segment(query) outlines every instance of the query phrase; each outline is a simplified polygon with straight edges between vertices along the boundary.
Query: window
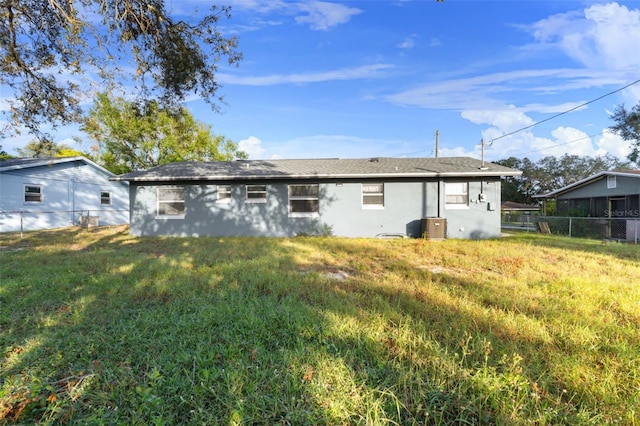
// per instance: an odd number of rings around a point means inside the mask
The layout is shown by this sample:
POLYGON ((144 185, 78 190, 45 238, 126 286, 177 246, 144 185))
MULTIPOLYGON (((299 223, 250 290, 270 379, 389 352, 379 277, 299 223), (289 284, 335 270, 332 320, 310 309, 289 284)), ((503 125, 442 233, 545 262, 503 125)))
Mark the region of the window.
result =
POLYGON ((292 216, 316 216, 319 212, 319 184, 312 184, 310 185, 289 185, 289 214, 292 216))
POLYGON ((42 194, 42 190, 41 186, 29 185, 25 185, 24 190, 24 201, 30 203, 42 203, 43 199, 42 194))
POLYGON ((608 189, 612 189, 616 188, 617 183, 616 180, 616 176, 607 176, 607 187, 608 189))
POLYGON ((218 202, 225 202, 227 203, 231 201, 231 186, 229 185, 218 185, 217 188, 217 198, 218 202))
POLYGON ((183 218, 185 214, 185 206, 184 187, 166 187, 157 189, 157 198, 158 202, 157 209, 157 216, 160 217, 179 218, 183 218))
POLYGON ((382 208, 384 205, 384 183, 368 183, 366 184, 362 184, 362 208, 382 208))
POLYGON ((266 202, 267 196, 267 189, 266 185, 246 185, 246 202, 262 203, 266 202))
POLYGON ((107 191, 101 191, 100 193, 101 205, 111 205, 111 193, 107 191))
POLYGON ((453 209, 460 208, 464 208, 468 207, 469 200, 468 193, 468 183, 464 182, 445 182, 445 203, 447 208, 453 209))

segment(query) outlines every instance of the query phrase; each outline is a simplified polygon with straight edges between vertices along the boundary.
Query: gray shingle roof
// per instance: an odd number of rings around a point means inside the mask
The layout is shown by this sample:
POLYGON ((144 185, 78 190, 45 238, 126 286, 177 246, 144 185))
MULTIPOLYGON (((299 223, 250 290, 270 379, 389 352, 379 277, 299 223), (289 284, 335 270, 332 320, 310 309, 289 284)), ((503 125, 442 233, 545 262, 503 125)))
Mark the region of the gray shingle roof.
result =
POLYGON ((362 159, 337 159, 241 160, 229 162, 181 162, 162 165, 145 170, 132 172, 112 178, 114 180, 148 182, 204 180, 301 179, 377 178, 483 176, 510 176, 521 175, 520 171, 491 163, 484 163, 485 168, 480 160, 464 157, 434 158, 389 158, 381 157, 362 159))
POLYGON ((29 157, 8 159, 0 161, 0 172, 12 170, 24 169, 29 168, 47 166, 64 163, 75 162, 82 162, 98 169, 108 175, 113 175, 113 173, 105 169, 87 158, 80 156, 75 156, 73 157, 53 157, 37 158, 29 157))

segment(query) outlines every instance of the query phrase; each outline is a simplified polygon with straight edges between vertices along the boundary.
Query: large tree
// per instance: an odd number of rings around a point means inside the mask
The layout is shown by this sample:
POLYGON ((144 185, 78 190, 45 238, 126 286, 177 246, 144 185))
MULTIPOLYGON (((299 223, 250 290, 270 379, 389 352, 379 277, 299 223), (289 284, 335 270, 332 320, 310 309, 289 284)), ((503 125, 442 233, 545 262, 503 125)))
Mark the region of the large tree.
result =
POLYGON ((630 110, 627 110, 624 105, 621 105, 616 108, 612 117, 616 124, 610 127, 610 129, 622 137, 626 141, 630 142, 631 146, 631 151, 628 156, 628 159, 637 164, 640 163, 640 102, 630 110))
POLYGON ((93 159, 109 170, 117 174, 143 169, 172 162, 193 160, 208 161, 228 161, 239 158, 246 158, 246 154, 238 149, 236 144, 220 135, 213 135, 210 126, 198 121, 183 107, 169 108, 154 101, 136 102, 117 98, 113 99, 105 94, 100 94, 91 108, 82 129, 98 143, 93 148, 93 159))
POLYGON ((46 136, 41 129, 41 123, 56 125, 82 121, 80 103, 90 85, 80 80, 94 73, 103 89, 124 78, 136 88, 131 91, 142 99, 159 99, 162 103, 175 105, 189 94, 195 93, 213 106, 214 110, 221 99, 218 93, 219 85, 215 77, 218 62, 225 57, 231 65, 240 60, 235 37, 224 37, 216 26, 220 18, 229 16, 230 8, 212 6, 211 11, 194 22, 176 19, 166 7, 164 0, 0 0, 0 84, 12 88, 14 98, 9 99, 12 128, 16 131, 23 127, 36 136, 46 136), (134 62, 133 70, 125 61, 134 62))

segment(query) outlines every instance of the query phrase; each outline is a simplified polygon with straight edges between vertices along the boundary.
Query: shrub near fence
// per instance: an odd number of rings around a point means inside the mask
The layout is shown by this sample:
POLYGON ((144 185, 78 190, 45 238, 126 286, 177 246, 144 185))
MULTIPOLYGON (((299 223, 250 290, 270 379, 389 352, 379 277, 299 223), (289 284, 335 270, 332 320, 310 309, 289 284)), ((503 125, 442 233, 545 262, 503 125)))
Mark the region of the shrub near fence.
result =
POLYGON ((536 222, 546 222, 552 234, 580 238, 607 239, 637 243, 640 239, 640 218, 608 218, 586 217, 550 217, 538 216, 536 222))

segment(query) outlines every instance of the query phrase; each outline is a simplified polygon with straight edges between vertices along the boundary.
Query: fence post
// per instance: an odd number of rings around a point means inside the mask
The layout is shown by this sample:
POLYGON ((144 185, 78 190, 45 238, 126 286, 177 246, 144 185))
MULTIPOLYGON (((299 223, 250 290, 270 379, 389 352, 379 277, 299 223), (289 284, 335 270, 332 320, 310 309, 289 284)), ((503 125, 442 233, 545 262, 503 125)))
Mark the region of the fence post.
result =
POLYGON ((570 239, 572 236, 572 219, 573 218, 569 217, 569 227, 568 232, 570 239))
POLYGON ((20 211, 20 235, 22 239, 23 237, 23 213, 24 212, 20 211))

